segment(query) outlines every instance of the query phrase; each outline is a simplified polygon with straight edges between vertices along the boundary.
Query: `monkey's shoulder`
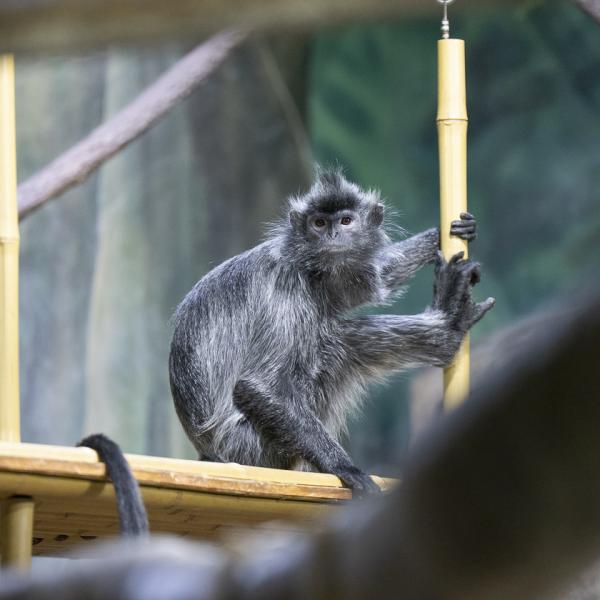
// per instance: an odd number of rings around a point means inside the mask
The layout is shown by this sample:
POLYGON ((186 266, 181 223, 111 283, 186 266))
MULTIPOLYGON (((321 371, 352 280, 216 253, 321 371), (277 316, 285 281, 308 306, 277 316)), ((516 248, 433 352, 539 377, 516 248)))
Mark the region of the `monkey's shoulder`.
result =
POLYGON ((225 261, 212 269, 199 280, 186 297, 182 305, 201 305, 206 308, 220 306, 224 308, 238 308, 241 304, 246 303, 255 295, 269 286, 269 280, 275 277, 274 272, 278 266, 270 251, 268 243, 263 243, 225 261))

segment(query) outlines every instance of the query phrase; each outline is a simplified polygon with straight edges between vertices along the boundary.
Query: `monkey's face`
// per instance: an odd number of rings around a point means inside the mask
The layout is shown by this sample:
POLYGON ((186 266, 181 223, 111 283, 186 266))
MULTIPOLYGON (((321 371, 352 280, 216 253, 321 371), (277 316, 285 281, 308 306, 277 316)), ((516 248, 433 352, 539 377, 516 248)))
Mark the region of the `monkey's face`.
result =
POLYGON ((305 226, 305 233, 307 242, 314 246, 321 254, 325 254, 342 259, 346 256, 355 255, 371 248, 379 239, 378 231, 381 225, 383 205, 375 205, 366 211, 347 208, 331 211, 317 210, 306 217, 305 226))
POLYGON ((292 200, 289 213, 290 230, 295 249, 315 260, 337 265, 346 261, 362 261, 381 247, 387 239, 382 227, 384 208, 377 193, 370 191, 366 192, 345 180, 339 172, 324 172, 306 195, 292 200))
POLYGON ((343 210, 329 214, 322 212, 318 212, 310 216, 307 220, 307 237, 324 251, 334 253, 351 251, 355 246, 357 239, 360 235, 361 223, 359 214, 351 210, 343 210))

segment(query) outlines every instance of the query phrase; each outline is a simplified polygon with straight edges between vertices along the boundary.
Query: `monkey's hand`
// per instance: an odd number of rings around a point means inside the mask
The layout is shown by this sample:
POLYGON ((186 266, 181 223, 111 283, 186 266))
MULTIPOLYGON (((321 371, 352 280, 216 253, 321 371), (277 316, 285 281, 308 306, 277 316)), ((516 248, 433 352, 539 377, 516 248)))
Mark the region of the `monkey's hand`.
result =
POLYGON ((472 298, 472 287, 480 281, 481 273, 480 264, 474 261, 463 259, 465 252, 458 252, 447 263, 441 252, 437 252, 435 263, 435 276, 433 309, 441 311, 446 317, 450 330, 459 334, 460 338, 494 306, 495 301, 492 297, 480 303, 475 303, 472 298))
POLYGON ((451 221, 450 235, 456 236, 467 241, 473 241, 477 236, 477 226, 475 218, 471 213, 465 212, 460 214, 460 220, 451 221))
POLYGON ((344 485, 352 490, 353 498, 363 498, 371 495, 381 493, 379 486, 371 479, 371 477, 353 465, 345 465, 345 466, 334 469, 335 476, 338 476, 344 485))

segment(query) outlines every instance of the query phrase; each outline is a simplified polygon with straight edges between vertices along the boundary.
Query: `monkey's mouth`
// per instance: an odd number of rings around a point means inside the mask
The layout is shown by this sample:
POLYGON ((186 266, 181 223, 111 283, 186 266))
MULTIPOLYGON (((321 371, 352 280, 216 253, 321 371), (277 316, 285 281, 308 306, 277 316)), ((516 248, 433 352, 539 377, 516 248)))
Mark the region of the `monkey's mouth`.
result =
POLYGON ((350 252, 352 249, 352 247, 346 244, 330 243, 321 248, 323 252, 333 254, 340 254, 350 252))

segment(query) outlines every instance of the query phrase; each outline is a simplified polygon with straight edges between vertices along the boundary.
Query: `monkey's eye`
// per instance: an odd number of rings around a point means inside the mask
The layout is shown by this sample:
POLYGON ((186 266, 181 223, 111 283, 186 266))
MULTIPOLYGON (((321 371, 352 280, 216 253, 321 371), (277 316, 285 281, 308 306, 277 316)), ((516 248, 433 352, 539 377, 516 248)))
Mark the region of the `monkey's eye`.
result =
POLYGON ((345 216, 347 217, 343 217, 340 222, 341 222, 342 225, 346 225, 346 226, 351 224, 353 219, 351 217, 345 216))
POLYGON ((314 226, 318 228, 321 228, 325 227, 326 223, 325 219, 321 218, 317 218, 314 222, 314 226))

